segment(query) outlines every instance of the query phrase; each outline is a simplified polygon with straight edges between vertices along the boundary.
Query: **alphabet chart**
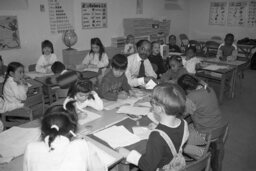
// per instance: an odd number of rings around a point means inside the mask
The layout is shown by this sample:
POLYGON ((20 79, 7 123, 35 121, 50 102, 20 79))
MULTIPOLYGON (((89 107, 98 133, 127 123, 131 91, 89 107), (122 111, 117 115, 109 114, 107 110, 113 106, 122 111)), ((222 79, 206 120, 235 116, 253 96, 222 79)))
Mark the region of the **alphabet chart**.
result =
POLYGON ((81 4, 82 18, 82 29, 86 29, 101 28, 106 28, 107 26, 107 4, 105 3, 83 3, 81 4))
POLYGON ((226 21, 227 2, 211 2, 210 5, 209 23, 211 25, 225 25, 226 21))
POLYGON ((62 33, 66 31, 67 30, 72 30, 74 29, 72 25, 73 12, 72 2, 73 1, 63 0, 48 0, 49 12, 50 29, 52 34, 58 33, 62 33))
POLYGON ((249 4, 248 12, 248 16, 247 23, 248 27, 256 27, 256 1, 250 1, 249 4))
POLYGON ((230 26, 244 26, 246 25, 247 9, 247 2, 241 1, 239 2, 229 2, 228 16, 227 21, 227 25, 230 26))

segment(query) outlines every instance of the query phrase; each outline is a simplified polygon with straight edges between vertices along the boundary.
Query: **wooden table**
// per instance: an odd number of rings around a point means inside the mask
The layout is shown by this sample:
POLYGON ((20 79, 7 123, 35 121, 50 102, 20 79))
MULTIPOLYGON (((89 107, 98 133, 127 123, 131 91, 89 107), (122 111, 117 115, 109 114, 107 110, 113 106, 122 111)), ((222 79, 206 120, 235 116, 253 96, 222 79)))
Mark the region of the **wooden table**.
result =
MULTIPOLYGON (((231 97, 233 96, 234 86, 234 80, 236 72, 235 73, 236 69, 234 66, 230 66, 224 65, 228 67, 229 68, 224 69, 212 70, 210 70, 203 68, 197 71, 196 76, 197 76, 201 78, 206 81, 211 80, 216 81, 220 81, 220 87, 219 98, 219 102, 222 103, 224 94, 225 87, 225 83, 230 77, 231 87, 229 91, 229 96, 231 97)), ((218 65, 223 65, 225 64, 219 64, 218 62, 218 65)))

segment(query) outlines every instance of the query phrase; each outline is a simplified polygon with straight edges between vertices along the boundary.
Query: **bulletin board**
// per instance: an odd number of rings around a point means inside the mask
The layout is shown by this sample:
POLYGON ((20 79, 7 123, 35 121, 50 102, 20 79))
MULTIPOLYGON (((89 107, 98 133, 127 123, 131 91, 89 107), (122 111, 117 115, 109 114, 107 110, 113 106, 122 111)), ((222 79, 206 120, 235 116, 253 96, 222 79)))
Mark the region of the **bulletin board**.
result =
POLYGON ((247 2, 245 1, 240 1, 236 2, 229 2, 228 14, 227 19, 227 25, 230 26, 246 26, 247 12, 247 2))
POLYGON ((248 27, 256 27, 256 1, 250 1, 249 4, 248 10, 247 23, 248 27))
POLYGON ((225 25, 226 21, 227 6, 227 2, 211 2, 210 5, 209 23, 211 25, 225 25))
POLYGON ((0 51, 3 50, 8 50, 13 49, 20 48, 20 43, 18 27, 18 23, 17 16, 0 16, 0 51))
POLYGON ((67 30, 73 30, 73 1, 63 0, 48 0, 49 13, 50 29, 50 30, 52 34, 59 33, 63 33, 67 30))
POLYGON ((107 26, 107 3, 82 3, 81 5, 81 9, 82 15, 81 13, 82 23, 82 29, 87 29, 102 28, 106 28, 107 26))

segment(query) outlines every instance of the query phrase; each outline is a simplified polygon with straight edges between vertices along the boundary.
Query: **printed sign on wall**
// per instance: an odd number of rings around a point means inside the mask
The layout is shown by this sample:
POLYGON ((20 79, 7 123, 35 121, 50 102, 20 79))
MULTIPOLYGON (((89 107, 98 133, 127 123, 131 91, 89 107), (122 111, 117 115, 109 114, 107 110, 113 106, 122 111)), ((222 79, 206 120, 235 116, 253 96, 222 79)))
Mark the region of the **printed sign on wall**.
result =
POLYGON ((82 18, 82 29, 103 28, 106 28, 107 26, 107 4, 105 3, 83 3, 81 4, 82 18))

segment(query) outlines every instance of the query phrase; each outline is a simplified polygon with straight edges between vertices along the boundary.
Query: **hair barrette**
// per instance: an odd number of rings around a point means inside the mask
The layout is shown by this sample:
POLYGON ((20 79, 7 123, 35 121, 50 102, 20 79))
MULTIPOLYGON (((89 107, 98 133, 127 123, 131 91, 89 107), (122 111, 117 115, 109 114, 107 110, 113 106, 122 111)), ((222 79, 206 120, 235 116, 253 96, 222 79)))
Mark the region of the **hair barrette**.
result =
POLYGON ((59 131, 59 127, 56 125, 52 125, 51 128, 52 130, 53 128, 56 129, 58 131, 59 131))

